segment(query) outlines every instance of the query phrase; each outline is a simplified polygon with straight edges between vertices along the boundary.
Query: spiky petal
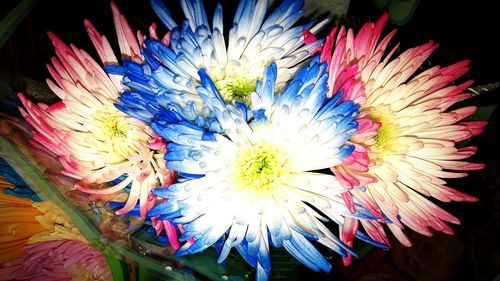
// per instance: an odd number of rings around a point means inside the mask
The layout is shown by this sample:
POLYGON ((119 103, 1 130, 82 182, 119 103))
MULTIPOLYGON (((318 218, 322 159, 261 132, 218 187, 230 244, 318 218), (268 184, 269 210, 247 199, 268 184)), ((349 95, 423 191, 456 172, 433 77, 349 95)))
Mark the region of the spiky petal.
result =
MULTIPOLYGON (((55 48, 56 55, 47 66, 54 80, 47 80, 48 85, 61 101, 50 106, 43 104, 35 105, 21 94, 19 96, 24 106, 20 110, 24 118, 34 127, 33 138, 59 157, 64 174, 80 181, 74 187, 88 193, 111 194, 129 186, 130 191, 126 204, 116 213, 121 214, 127 213, 140 201, 140 215, 144 216, 153 204, 146 200, 152 189, 169 183, 174 175, 165 168, 163 157, 165 150, 163 141, 143 122, 128 116, 115 108, 114 103, 125 89, 121 82, 121 77, 106 74, 100 65, 86 52, 72 45, 68 46, 53 34, 48 34, 55 48), (94 189, 93 184, 109 183, 114 186, 103 189, 94 189)), ((137 39, 123 16, 112 2, 112 8, 121 52, 123 56, 136 61, 142 61, 138 40, 145 40, 139 33, 137 39)), ((89 21, 85 21, 85 26, 102 62, 107 63, 118 63, 106 37, 100 35, 89 21)))
MULTIPOLYGON (((170 47, 156 40, 145 40, 143 52, 146 60, 144 64, 127 61, 121 67, 111 66, 107 68, 108 72, 125 75, 124 83, 132 89, 124 93, 120 100, 119 108, 130 115, 147 122, 152 122, 157 115, 165 119, 165 110, 169 110, 176 104, 182 108, 176 108, 176 115, 167 117, 178 121, 177 114, 194 122, 200 114, 206 115, 209 110, 203 104, 195 88, 200 82, 197 71, 203 68, 213 81, 226 101, 250 102, 250 94, 255 88, 255 81, 263 77, 266 68, 273 60, 278 68, 277 87, 282 88, 320 45, 319 41, 304 46, 303 30, 310 28, 316 31, 324 25, 324 20, 313 27, 313 23, 300 26, 293 26, 303 14, 302 0, 285 0, 273 11, 268 12, 269 0, 241 0, 234 16, 233 24, 225 34, 223 25, 222 6, 217 4, 210 24, 202 1, 188 0, 180 0, 186 20, 181 24, 177 24, 169 10, 161 0, 153 0, 152 5, 154 10, 165 25, 171 32, 170 47)), ((212 119, 206 122, 217 122, 212 119)))
MULTIPOLYGON (((363 186, 362 190, 354 187, 346 197, 346 203, 354 198, 368 208, 374 216, 387 216, 390 229, 403 244, 409 246, 410 242, 402 231, 403 224, 424 235, 431 235, 431 229, 448 233, 454 233, 446 222, 459 223, 458 219, 426 199, 422 195, 434 197, 442 201, 476 201, 474 197, 449 188, 443 179, 467 176, 464 171, 482 169, 483 165, 462 161, 475 153, 476 147, 455 148, 455 143, 481 133, 486 122, 463 120, 475 112, 476 108, 470 107, 448 110, 455 103, 471 95, 465 92, 471 81, 455 84, 450 84, 467 72, 469 61, 462 61, 447 67, 434 66, 420 73, 415 73, 438 46, 432 41, 417 47, 408 49, 395 58, 392 57, 400 44, 396 44, 388 53, 387 48, 395 30, 380 39, 389 15, 385 14, 375 23, 366 23, 355 36, 352 29, 335 28, 328 37, 320 57, 329 64, 329 86, 332 93, 342 87, 350 98, 362 106, 360 115, 368 130, 360 130, 348 140, 356 145, 356 151, 340 165, 334 166, 332 170, 346 187, 363 186)), ((376 221, 361 221, 371 238, 381 242, 387 242, 384 231, 376 221)), ((358 227, 350 226, 352 232, 358 227)), ((380 222, 388 221, 381 218, 380 222)))
POLYGON ((223 129, 220 133, 184 120, 174 123, 158 120, 152 125, 159 134, 170 142, 166 157, 168 167, 178 172, 182 178, 168 189, 155 189, 153 193, 168 200, 154 207, 148 215, 172 219, 172 222, 183 223, 184 235, 180 238, 194 237, 195 241, 180 248, 176 254, 183 255, 200 252, 218 241, 223 244, 219 262, 226 258, 231 248, 235 247, 248 263, 257 268, 257 280, 266 280, 270 270, 269 246, 283 247, 294 257, 315 271, 329 271, 330 265, 308 240, 316 240, 345 256, 352 251, 330 232, 321 221, 325 218, 307 204, 310 204, 335 222, 342 223, 345 216, 367 218, 362 206, 357 206, 358 213, 354 215, 343 204, 341 194, 347 190, 341 186, 334 176, 311 172, 338 164, 352 151, 353 147, 343 144, 358 126, 352 119, 357 115, 357 106, 350 101, 339 103, 339 97, 331 99, 326 97, 326 64, 320 64, 318 56, 294 78, 283 91, 275 95, 278 66, 273 63, 267 68, 263 80, 257 82, 250 109, 240 104, 226 104, 216 87, 205 71, 198 72, 203 85, 196 88, 199 95, 212 111, 223 129))
POLYGON ((71 240, 57 240, 53 241, 36 243, 25 247, 26 255, 16 260, 7 263, 0 267, 0 280, 100 280, 104 281, 112 279, 111 273, 105 258, 99 251, 86 244, 79 241, 71 240))
POLYGON ((7 188, 11 187, 11 183, 4 184, 5 179, 0 177, 0 264, 16 259, 24 254, 23 247, 28 244, 63 239, 77 240, 88 243, 64 212, 51 202, 34 202, 29 198, 18 197, 9 193, 7 188))

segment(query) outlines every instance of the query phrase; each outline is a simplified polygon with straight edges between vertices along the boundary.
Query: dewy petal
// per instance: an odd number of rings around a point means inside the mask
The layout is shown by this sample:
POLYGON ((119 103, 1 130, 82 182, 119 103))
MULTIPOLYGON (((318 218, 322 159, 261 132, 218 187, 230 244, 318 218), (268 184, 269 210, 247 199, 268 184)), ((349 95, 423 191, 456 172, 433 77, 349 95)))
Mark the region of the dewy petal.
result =
MULTIPOLYGON (((203 69, 217 87, 223 99, 227 102, 234 101, 248 103, 255 87, 255 81, 264 78, 266 67, 275 61, 278 71, 276 87, 281 88, 290 80, 300 67, 320 45, 322 41, 318 40, 308 45, 304 45, 303 31, 307 29, 318 31, 326 22, 321 22, 315 26, 311 23, 305 25, 293 26, 303 14, 302 0, 285 0, 273 11, 268 11, 269 0, 250 0, 240 1, 233 19, 232 26, 224 31, 221 5, 216 5, 211 24, 208 18, 202 1, 180 1, 186 20, 181 24, 176 23, 171 13, 161 0, 153 0, 151 6, 164 24, 171 32, 170 46, 157 40, 146 40, 142 50, 145 60, 143 64, 127 61, 121 66, 111 66, 106 69, 111 73, 124 75, 124 84, 131 88, 131 98, 120 99, 119 109, 146 122, 151 122, 158 116, 171 111, 170 104, 178 104, 183 107, 194 106, 196 116, 181 111, 172 116, 179 122, 179 118, 193 121, 201 114, 206 116, 208 108, 203 104, 196 87, 202 82, 197 71, 203 69)), ((197 121, 208 120, 198 118, 197 121)))
MULTIPOLYGON (((266 280, 270 272, 269 246, 283 247, 304 264, 314 270, 329 271, 331 267, 325 259, 308 240, 316 240, 346 256, 350 250, 323 225, 322 220, 328 220, 307 204, 312 205, 336 221, 343 221, 344 217, 354 216, 343 203, 342 194, 347 191, 333 175, 314 173, 313 170, 328 168, 334 163, 339 163, 352 151, 354 146, 344 144, 357 128, 356 118, 359 107, 350 101, 342 103, 339 97, 327 98, 327 82, 326 67, 316 56, 278 95, 274 93, 280 70, 274 63, 269 66, 262 81, 258 80, 250 117, 243 117, 243 113, 251 111, 244 105, 238 110, 234 104, 226 104, 213 81, 204 71, 200 71, 201 86, 197 87, 198 92, 221 126, 221 131, 213 131, 204 123, 191 120, 169 120, 171 124, 158 120, 152 125, 168 142, 167 166, 181 175, 179 181, 166 189, 156 189, 152 192, 161 198, 169 198, 152 209, 148 215, 183 223, 184 237, 194 237, 195 243, 181 247, 176 254, 183 255, 200 252, 222 238, 222 246, 219 258, 220 263, 226 258, 231 248, 235 247, 248 263, 257 269, 257 280, 266 280)), ((370 219, 374 218, 361 205, 354 203, 360 212, 355 216, 370 219)), ((352 240, 355 230, 351 229, 348 238, 352 240)))
MULTIPOLYGON (((415 73, 438 46, 433 42, 409 49, 393 59, 398 44, 387 53, 388 44, 396 31, 391 32, 381 39, 383 29, 388 19, 388 14, 384 14, 376 23, 366 23, 355 36, 353 30, 344 27, 334 28, 328 37, 321 53, 321 61, 328 62, 330 75, 328 85, 332 94, 343 88, 345 98, 353 100, 362 107, 359 130, 348 139, 355 147, 355 151, 340 164, 331 168, 342 184, 349 189, 352 197, 368 208, 376 217, 387 216, 391 222, 388 227, 405 246, 411 244, 402 231, 403 224, 424 235, 431 235, 430 228, 448 233, 452 232, 445 222, 458 223, 458 220, 425 199, 420 195, 431 196, 442 201, 475 201, 473 197, 447 187, 441 178, 451 178, 467 176, 462 171, 481 169, 484 165, 460 161, 474 154, 475 149, 455 149, 455 143, 469 138, 480 133, 487 122, 461 121, 475 111, 474 106, 448 111, 449 106, 471 95, 462 92, 473 83, 450 84, 467 72, 469 61, 462 61, 447 67, 435 66, 419 74, 415 73)), ((360 221, 372 238, 378 241, 388 241, 384 233, 378 229, 378 223, 360 221)))

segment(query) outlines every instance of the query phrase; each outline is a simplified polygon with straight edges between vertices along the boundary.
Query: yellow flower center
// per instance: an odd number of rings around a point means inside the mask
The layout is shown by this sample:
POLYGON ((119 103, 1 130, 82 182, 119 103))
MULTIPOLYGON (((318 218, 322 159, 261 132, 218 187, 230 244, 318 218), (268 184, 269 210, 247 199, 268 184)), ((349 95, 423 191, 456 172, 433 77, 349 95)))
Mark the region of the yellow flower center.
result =
POLYGON ((93 113, 93 122, 89 122, 87 125, 93 136, 97 141, 93 147, 95 149, 106 153, 107 161, 110 163, 118 163, 126 159, 132 154, 137 152, 136 142, 142 138, 147 142, 147 137, 139 127, 141 126, 130 122, 125 114, 112 107, 97 111, 93 113))
POLYGON ((375 142, 374 147, 371 148, 373 152, 377 154, 378 158, 382 158, 387 155, 391 154, 397 146, 397 139, 399 135, 399 126, 391 121, 396 118, 392 113, 386 114, 381 114, 373 110, 368 116, 371 120, 382 123, 380 128, 379 128, 376 136, 375 137, 375 142))
POLYGON ((128 135, 129 125, 124 116, 110 116, 104 120, 102 129, 105 137, 107 137, 107 141, 115 153, 126 157, 129 151, 128 146, 128 135))
POLYGON ((279 186, 283 179, 289 172, 286 166, 287 162, 282 152, 277 148, 260 144, 242 150, 236 161, 236 175, 238 186, 245 188, 253 189, 259 191, 270 191, 279 186))
POLYGON ((112 139, 124 138, 128 129, 128 124, 125 122, 123 117, 111 116, 113 117, 108 118, 104 121, 103 130, 106 136, 107 136, 112 139))
POLYGON ((248 106, 250 103, 250 95, 255 89, 255 84, 257 79, 249 79, 248 77, 244 77, 240 76, 236 77, 230 75, 226 75, 224 78, 215 82, 216 86, 224 100, 229 103, 234 101, 246 103, 248 106))

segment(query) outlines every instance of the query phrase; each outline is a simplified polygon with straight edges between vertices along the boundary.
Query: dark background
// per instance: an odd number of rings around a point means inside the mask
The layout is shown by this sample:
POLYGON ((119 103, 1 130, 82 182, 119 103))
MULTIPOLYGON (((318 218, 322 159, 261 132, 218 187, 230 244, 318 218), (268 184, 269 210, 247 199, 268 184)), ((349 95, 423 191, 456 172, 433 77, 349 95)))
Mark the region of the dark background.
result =
MULTIPOLYGON (((373 250, 347 268, 343 267, 338 257, 330 254, 333 267, 331 274, 315 273, 300 266, 288 279, 327 280, 491 280, 500 277, 500 178, 499 152, 497 135, 500 117, 497 109, 489 118, 490 123, 483 134, 474 138, 469 144, 479 146, 479 151, 471 161, 486 163, 487 167, 481 171, 473 171, 469 177, 451 182, 449 186, 479 197, 480 203, 436 203, 457 216, 463 223, 453 227, 458 236, 452 236, 437 234, 430 239, 414 234, 410 234, 415 246, 407 249, 394 242, 392 251, 373 250)), ((397 27, 399 31, 392 42, 400 42, 402 50, 433 40, 440 43, 440 47, 433 54, 424 68, 434 64, 448 65, 463 59, 471 59, 471 70, 462 78, 475 80, 473 87, 500 82, 500 11, 498 1, 441 1, 421 0, 411 18, 404 25, 390 24, 386 27, 385 32, 397 27)), ((88 17, 102 34, 106 34, 113 47, 117 50, 116 38, 108 0, 64 1, 40 0, 36 7, 20 25, 0 52, 0 81, 9 85, 16 91, 24 91, 34 99, 50 102, 56 100, 43 84, 48 75, 45 65, 53 54, 53 49, 45 31, 53 31, 67 43, 73 43, 98 58, 83 28, 83 19, 88 17)), ((128 19, 133 29, 145 31, 152 22, 157 22, 159 31, 165 30, 149 6, 149 1, 134 1, 116 0, 117 4, 128 19)), ((357 30, 367 20, 376 20, 385 8, 380 9, 370 0, 351 0, 347 17, 341 20, 357 30)), ((468 100, 462 104, 476 104, 480 106, 497 105, 500 89, 494 89, 486 93, 468 100)), ((225 18, 228 28, 237 1, 223 1, 225 18)), ((13 8, 18 1, 2 0, 0 4, 0 18, 13 8)), ((210 16, 215 1, 205 1, 210 16)), ((177 1, 168 1, 172 11, 176 11, 177 1)))

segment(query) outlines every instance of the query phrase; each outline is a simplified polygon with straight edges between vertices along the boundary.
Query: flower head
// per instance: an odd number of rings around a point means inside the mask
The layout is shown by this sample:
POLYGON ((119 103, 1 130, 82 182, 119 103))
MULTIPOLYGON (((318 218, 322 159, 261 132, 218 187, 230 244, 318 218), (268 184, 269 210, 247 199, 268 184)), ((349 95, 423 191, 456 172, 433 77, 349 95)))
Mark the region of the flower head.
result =
POLYGON ((34 202, 29 198, 18 197, 7 193, 4 186, 0 186, 0 264, 9 261, 13 260, 24 253, 23 247, 27 244, 37 243, 38 242, 65 239, 78 240, 87 243, 86 239, 82 236, 76 227, 67 216, 64 212, 51 202, 34 202))
POLYGON ((298 260, 314 270, 329 271, 330 265, 308 240, 315 240, 344 255, 353 252, 338 240, 321 222, 324 218, 317 210, 337 223, 342 224, 345 216, 366 217, 362 206, 358 206, 358 214, 352 215, 343 203, 341 194, 346 191, 333 175, 319 173, 314 171, 340 164, 343 158, 350 154, 354 147, 344 144, 357 128, 357 124, 354 120, 358 113, 358 106, 349 101, 340 104, 339 95, 332 99, 326 97, 327 74, 325 74, 326 64, 320 64, 317 57, 306 67, 276 96, 277 66, 273 63, 268 67, 262 80, 257 82, 255 91, 251 95, 251 108, 239 103, 227 104, 208 74, 203 70, 199 71, 201 85, 195 89, 213 113, 222 127, 222 133, 213 131, 206 127, 200 127, 186 119, 173 124, 167 120, 159 120, 151 125, 168 142, 167 166, 178 173, 181 178, 167 189, 156 189, 152 193, 169 199, 150 210, 149 216, 171 219, 176 223, 182 223, 185 233, 181 238, 194 237, 196 242, 181 247, 176 254, 181 255, 200 252, 219 240, 223 245, 218 262, 224 261, 233 246, 257 271, 257 279, 266 279, 270 269, 269 246, 283 247, 298 260))
POLYGON ((177 113, 184 119, 195 120, 200 113, 206 114, 207 110, 195 89, 201 82, 197 73, 199 69, 204 69, 216 86, 223 99, 227 102, 235 101, 249 103, 251 99, 250 94, 255 90, 255 81, 263 78, 266 67, 275 62, 279 71, 276 79, 277 87, 281 88, 288 82, 319 45, 320 41, 304 46, 303 29, 319 30, 321 23, 313 27, 313 23, 300 26, 293 26, 303 14, 302 0, 290 0, 284 1, 266 17, 269 0, 241 0, 238 6, 229 32, 226 47, 221 4, 216 5, 213 19, 210 25, 202 0, 182 0, 181 5, 186 19, 182 24, 178 25, 165 5, 159 0, 152 0, 152 7, 170 32, 170 46, 156 40, 146 40, 143 52, 146 62, 142 64, 126 61, 122 67, 110 66, 107 70, 124 76, 124 83, 132 89, 121 96, 119 108, 130 115, 147 122, 151 122, 155 115, 161 115, 166 107, 171 107, 178 103, 177 113))
MULTIPOLYGON (((432 235, 431 229, 448 233, 454 233, 447 223, 459 223, 458 219, 422 196, 433 197, 442 201, 476 201, 474 197, 449 188, 444 179, 464 177, 468 174, 462 171, 481 169, 484 165, 462 161, 475 153, 476 147, 457 148, 455 144, 480 133, 487 122, 463 121, 477 109, 473 106, 449 110, 455 103, 470 96, 465 90, 473 82, 451 84, 468 70, 468 61, 463 61, 446 67, 434 66, 420 73, 415 73, 438 46, 432 41, 420 46, 408 49, 395 58, 393 56, 399 45, 387 52, 388 45, 395 32, 393 31, 380 40, 381 35, 388 18, 386 13, 375 23, 366 23, 356 36, 351 29, 335 28, 327 39, 320 57, 329 64, 330 78, 329 82, 330 90, 345 89, 348 97, 361 105, 360 117, 364 120, 358 120, 362 129, 348 140, 357 148, 350 158, 344 158, 342 165, 333 166, 332 170, 345 186, 352 189, 346 197, 347 204, 352 204, 353 197, 383 221, 382 216, 387 216, 390 221, 389 228, 402 243, 409 246, 410 242, 402 231, 403 224, 424 235, 432 235)), ((377 241, 388 242, 383 230, 378 221, 360 221, 370 236, 377 241)), ((351 230, 356 231, 359 222, 355 221, 351 230)))
MULTIPOLYGON (((57 52, 48 68, 54 80, 47 80, 49 86, 62 101, 50 106, 43 104, 35 105, 20 94, 19 96, 24 106, 20 110, 24 117, 34 128, 33 138, 58 156, 63 166, 63 173, 80 181, 74 187, 89 193, 110 194, 130 186, 129 195, 126 204, 116 213, 121 214, 130 211, 140 200, 141 216, 145 215, 151 204, 147 199, 151 189, 167 184, 173 177, 165 167, 163 156, 165 152, 163 141, 143 122, 128 116, 115 108, 114 103, 125 88, 120 82, 120 77, 106 74, 96 61, 92 59, 88 53, 72 45, 68 46, 53 34, 49 34, 57 52), (92 184, 113 183, 111 187, 103 189, 93 189, 92 184)), ((123 16, 112 3, 114 17, 121 50, 124 56, 137 61, 141 60, 138 42, 123 16)), ((118 63, 106 38, 100 35, 87 20, 85 25, 103 63, 118 63)), ((145 39, 139 34, 139 41, 145 39)))
POLYGON ((55 241, 43 242, 30 245, 25 248, 27 254, 19 259, 7 263, 0 267, 0 280, 7 280, 88 280, 98 280, 103 281, 108 280, 112 280, 112 276, 105 258, 100 252, 86 244, 79 241, 71 240, 57 240, 55 241))

